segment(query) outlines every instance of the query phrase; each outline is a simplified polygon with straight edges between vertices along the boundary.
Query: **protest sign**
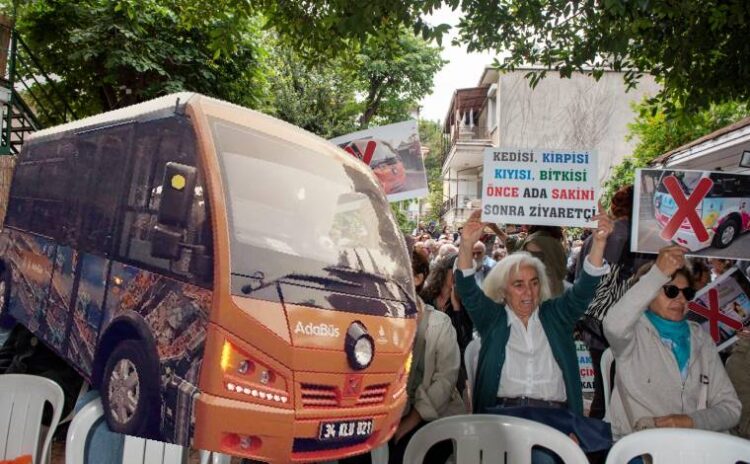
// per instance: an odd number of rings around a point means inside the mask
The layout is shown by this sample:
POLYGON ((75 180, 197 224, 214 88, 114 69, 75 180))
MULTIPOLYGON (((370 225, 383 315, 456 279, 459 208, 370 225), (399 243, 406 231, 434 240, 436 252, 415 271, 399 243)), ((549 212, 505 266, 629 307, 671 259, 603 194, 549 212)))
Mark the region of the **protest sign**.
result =
POLYGON ((386 194, 389 201, 394 202, 409 199, 426 197, 428 192, 426 174, 422 157, 416 120, 411 120, 403 122, 369 129, 330 139, 330 141, 369 165, 378 179, 386 194))
POLYGON ((572 226, 577 227, 590 226, 590 218, 595 215, 599 189, 596 156, 593 151, 489 148, 485 150, 482 195, 482 221, 487 222, 536 225, 572 226))
POLYGON ((716 343, 719 350, 723 350, 737 341, 736 332, 750 325, 750 281, 741 271, 734 267, 722 275, 716 280, 698 292, 695 299, 688 304, 688 319, 699 323, 709 333, 716 343))
POLYGON ((647 253, 657 253, 663 247, 674 243, 686 247, 689 255, 708 257, 746 259, 750 258, 750 235, 743 235, 750 227, 750 175, 704 171, 640 169, 636 173, 634 192, 634 204, 631 247, 632 251, 647 253))
POLYGON ((578 359, 580 377, 582 386, 582 391, 585 393, 594 393, 594 371, 592 359, 589 350, 584 342, 576 340, 575 343, 578 359))

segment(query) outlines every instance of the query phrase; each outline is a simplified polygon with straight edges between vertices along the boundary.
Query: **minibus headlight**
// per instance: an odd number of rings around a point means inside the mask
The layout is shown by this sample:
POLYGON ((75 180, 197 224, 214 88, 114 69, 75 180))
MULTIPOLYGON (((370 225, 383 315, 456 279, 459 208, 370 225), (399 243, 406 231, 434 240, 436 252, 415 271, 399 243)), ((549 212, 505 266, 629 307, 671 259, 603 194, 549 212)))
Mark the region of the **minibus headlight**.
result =
POLYGON ((347 331, 345 343, 345 350, 350 366, 356 370, 361 370, 367 368, 371 363, 374 357, 374 343, 372 337, 368 334, 364 325, 359 320, 352 323, 347 331))
POLYGON ((367 337, 363 337, 355 342, 354 355, 356 359, 358 365, 367 366, 371 363, 373 355, 373 348, 372 343, 367 337))

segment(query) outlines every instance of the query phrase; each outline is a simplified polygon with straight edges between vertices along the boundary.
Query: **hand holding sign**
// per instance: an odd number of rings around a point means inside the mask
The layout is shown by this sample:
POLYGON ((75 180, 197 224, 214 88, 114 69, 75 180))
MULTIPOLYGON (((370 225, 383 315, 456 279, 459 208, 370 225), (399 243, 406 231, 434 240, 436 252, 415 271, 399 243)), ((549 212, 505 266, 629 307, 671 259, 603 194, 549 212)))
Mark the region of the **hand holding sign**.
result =
POLYGON ((597 221, 597 228, 592 239, 595 241, 605 242, 614 229, 614 222, 608 215, 602 205, 601 200, 598 201, 598 212, 596 216, 592 217, 592 221, 597 221))
POLYGON ((661 272, 667 276, 671 276, 679 269, 685 266, 685 253, 687 250, 683 247, 675 245, 660 248, 656 261, 656 266, 661 272))
POLYGON ((614 223, 605 212, 600 200, 598 204, 598 214, 592 217, 592 220, 597 221, 597 228, 593 234, 592 245, 587 259, 593 265, 599 267, 603 266, 604 262, 603 260, 604 250, 606 246, 607 239, 614 229, 614 223))
POLYGON ((474 210, 466 222, 463 226, 459 248, 458 265, 459 269, 469 269, 473 268, 473 246, 480 238, 486 224, 482 223, 480 219, 481 215, 481 210, 474 210))
POLYGON ((461 246, 465 243, 471 248, 481 237, 486 224, 481 222, 480 218, 481 216, 481 210, 474 210, 464 225, 461 234, 461 246))

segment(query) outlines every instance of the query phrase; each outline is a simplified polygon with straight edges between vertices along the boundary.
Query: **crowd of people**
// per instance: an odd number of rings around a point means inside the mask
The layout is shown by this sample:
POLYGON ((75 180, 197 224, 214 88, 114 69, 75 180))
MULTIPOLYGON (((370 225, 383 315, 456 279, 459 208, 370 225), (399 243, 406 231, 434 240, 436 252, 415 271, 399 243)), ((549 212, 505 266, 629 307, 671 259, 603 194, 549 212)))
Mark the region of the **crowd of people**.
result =
MULTIPOLYGON (((739 331, 737 344, 720 354, 713 339, 700 325, 687 319, 687 306, 698 290, 734 267, 747 274, 749 265, 729 260, 685 258, 686 249, 675 245, 663 248, 657 256, 630 252, 632 186, 617 191, 607 212, 600 209, 596 228, 574 237, 558 226, 506 226, 482 223, 476 210, 454 234, 449 228, 419 226, 408 240, 413 246, 413 271, 421 308, 409 392, 410 404, 391 444, 391 462, 400 462, 409 439, 421 426, 440 417, 460 413, 501 413, 506 408, 526 407, 568 411, 572 416, 602 419, 605 413, 600 363, 603 352, 609 348, 615 357, 608 425, 613 441, 641 429, 667 427, 693 428, 731 433, 750 439, 750 330, 739 331), (587 409, 584 405, 575 340, 583 340, 591 353, 596 375, 594 398, 587 409), (479 346, 474 357, 464 355, 471 344, 479 346)), ((432 449, 429 462, 445 462, 453 452, 449 441, 432 449)), ((533 463, 561 462, 551 452, 534 449, 533 463)), ((602 462, 607 452, 589 454, 591 462, 602 462)))

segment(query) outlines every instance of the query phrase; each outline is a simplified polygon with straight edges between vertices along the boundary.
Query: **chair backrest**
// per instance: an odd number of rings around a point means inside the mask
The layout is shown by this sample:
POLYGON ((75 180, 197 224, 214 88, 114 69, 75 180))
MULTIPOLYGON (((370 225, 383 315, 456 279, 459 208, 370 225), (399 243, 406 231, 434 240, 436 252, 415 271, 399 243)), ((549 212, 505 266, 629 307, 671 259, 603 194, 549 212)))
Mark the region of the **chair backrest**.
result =
POLYGON ((13 459, 23 455, 31 455, 33 463, 47 463, 50 451, 51 441, 60 419, 64 403, 64 395, 61 387, 51 380, 38 376, 18 374, 5 374, 0 376, 0 435, 0 459, 13 459), (49 403, 52 408, 52 418, 42 448, 39 447, 42 433, 42 417, 45 403, 49 403))
POLYGON ((424 426, 411 438, 405 452, 404 462, 411 464, 421 464, 430 447, 443 440, 453 440, 456 460, 456 464, 504 463, 521 464, 531 464, 532 447, 538 445, 553 451, 567 464, 588 464, 584 453, 571 438, 552 428, 543 424, 520 418, 498 415, 460 415, 439 419, 424 426))
POLYGON ((651 455, 654 464, 735 464, 739 462, 750 462, 750 441, 726 434, 692 429, 681 429, 665 428, 646 430, 630 434, 617 441, 608 454, 606 464, 627 464, 632 458, 646 454, 651 455))
MULTIPOLYGON (((177 445, 134 437, 126 436, 124 442, 122 462, 126 464, 181 464, 187 462, 187 453, 185 448, 177 445)), ((79 412, 75 415, 70 425, 67 436, 66 453, 66 464, 95 464, 86 462, 86 446, 87 438, 93 427, 103 415, 101 400, 97 398, 83 406, 79 412)), ((200 451, 200 464, 226 464, 230 463, 230 456, 206 451, 200 451)))
POLYGON ((481 347, 481 339, 477 338, 473 338, 468 344, 464 352, 464 362, 467 373, 467 378, 471 389, 473 387, 476 376, 479 354, 481 347))
POLYGON ((610 413, 610 403, 612 391, 612 386, 610 383, 612 366, 614 362, 614 356, 611 348, 607 348, 603 353, 600 362, 600 369, 602 376, 605 410, 605 414, 603 420, 607 422, 611 422, 610 413))

